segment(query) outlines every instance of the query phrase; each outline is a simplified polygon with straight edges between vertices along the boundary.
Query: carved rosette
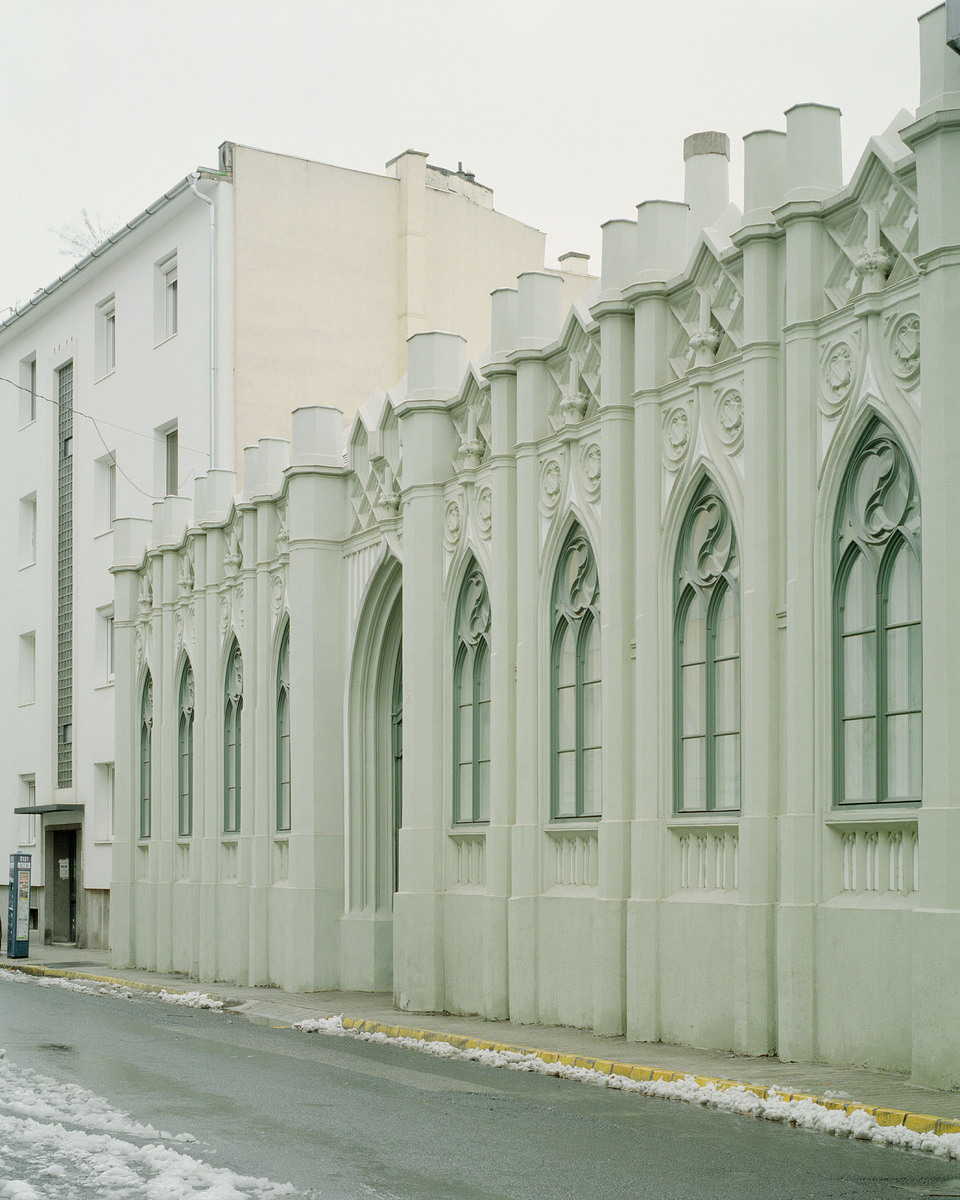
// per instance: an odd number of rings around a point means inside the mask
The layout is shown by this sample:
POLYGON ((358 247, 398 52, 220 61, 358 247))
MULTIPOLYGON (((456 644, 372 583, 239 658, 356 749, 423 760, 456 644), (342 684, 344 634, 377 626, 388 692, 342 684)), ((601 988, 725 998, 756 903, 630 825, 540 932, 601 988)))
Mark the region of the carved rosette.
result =
POLYGON ((733 388, 725 390, 717 390, 716 422, 718 437, 731 453, 737 453, 743 446, 743 399, 739 390, 733 388))
POLYGON ((492 493, 490 487, 481 487, 477 493, 476 504, 476 517, 480 534, 485 540, 490 538, 492 526, 492 493))
POLYGON ((452 552, 459 543, 463 525, 463 514, 460 502, 457 498, 451 498, 447 503, 444 516, 444 545, 447 550, 452 552))
POLYGON ((916 313, 910 313, 903 316, 894 324, 889 340, 890 362, 892 370, 900 380, 912 382, 920 373, 920 319, 916 313))
POLYGON ((558 460, 551 458, 542 464, 540 475, 540 503, 541 511, 546 515, 552 514, 556 509, 560 499, 563 485, 563 471, 558 460))
POLYGON ((590 442, 580 448, 580 462, 585 491, 590 500, 594 501, 599 498, 601 487, 601 452, 599 444, 595 442, 590 442))
POLYGON ((857 368, 857 357, 855 351, 847 341, 840 341, 829 345, 821 356, 821 383, 822 401, 821 408, 825 415, 835 415, 844 406, 852 391, 856 380, 857 368))
POLYGON ((685 405, 674 405, 665 411, 663 417, 663 449, 665 465, 672 470, 678 469, 686 454, 690 439, 690 417, 685 405))

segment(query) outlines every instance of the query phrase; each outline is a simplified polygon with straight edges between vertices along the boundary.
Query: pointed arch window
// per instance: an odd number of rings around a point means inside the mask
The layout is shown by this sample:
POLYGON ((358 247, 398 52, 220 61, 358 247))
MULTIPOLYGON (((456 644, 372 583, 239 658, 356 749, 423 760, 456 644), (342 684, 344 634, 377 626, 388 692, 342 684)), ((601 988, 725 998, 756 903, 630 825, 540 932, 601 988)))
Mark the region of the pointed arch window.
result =
POLYGON ((290 702, 289 623, 284 632, 278 657, 276 696, 276 745, 277 751, 276 774, 276 797, 277 805, 276 818, 278 831, 288 831, 291 827, 291 768, 290 745, 290 702))
POLYGON ((834 795, 836 804, 919 803, 921 799, 922 684, 921 643, 920 500, 915 476, 906 452, 886 425, 874 420, 854 451, 840 493, 834 535, 834 795))
POLYGON ((193 763, 194 735, 195 685, 191 664, 187 661, 184 665, 181 675, 178 703, 178 836, 189 837, 193 832, 194 768, 193 763))
POLYGON ((144 684, 141 699, 140 720, 139 791, 139 838, 144 839, 151 837, 152 801, 152 746, 153 724, 153 692, 152 677, 148 671, 144 684))
POLYGON ((739 811, 741 799, 740 694, 740 617, 739 560, 735 533, 728 509, 710 481, 704 482, 691 504, 681 531, 677 558, 674 639, 674 761, 675 807, 678 812, 739 811))
POLYGON ((454 820, 458 823, 489 822, 490 802, 490 641, 491 609, 484 577, 474 560, 466 572, 458 600, 455 622, 454 697, 454 820))
POLYGON ((224 832, 239 832, 240 827, 241 783, 241 745, 243 694, 243 666, 241 653, 238 644, 234 642, 228 660, 225 682, 224 715, 224 832))
POLYGON ((552 612, 554 621, 551 654, 551 811, 554 818, 593 817, 601 814, 601 694, 599 596, 598 573, 593 551, 582 529, 577 525, 569 534, 561 553, 554 582, 552 612))

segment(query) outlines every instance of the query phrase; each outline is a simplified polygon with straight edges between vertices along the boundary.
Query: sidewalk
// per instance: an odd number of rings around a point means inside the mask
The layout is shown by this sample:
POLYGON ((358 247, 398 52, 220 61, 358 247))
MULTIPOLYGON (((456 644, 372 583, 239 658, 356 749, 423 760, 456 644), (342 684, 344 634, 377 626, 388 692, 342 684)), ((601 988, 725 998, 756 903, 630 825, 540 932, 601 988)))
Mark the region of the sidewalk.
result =
POLYGON ((0 966, 36 974, 95 979, 151 990, 190 991, 199 989, 226 1002, 233 1011, 259 1023, 285 1027, 306 1019, 342 1015, 346 1026, 366 1023, 366 1029, 432 1040, 479 1043, 488 1048, 519 1050, 549 1056, 562 1055, 578 1060, 575 1065, 610 1071, 610 1063, 685 1076, 739 1082, 758 1090, 774 1087, 781 1093, 817 1098, 832 1108, 859 1107, 872 1111, 881 1125, 905 1124, 922 1132, 935 1127, 936 1133, 960 1133, 960 1093, 915 1086, 905 1074, 860 1068, 784 1062, 772 1057, 750 1057, 660 1043, 635 1043, 622 1037, 606 1038, 576 1028, 527 1025, 442 1014, 416 1014, 394 1008, 391 993, 348 992, 288 993, 273 987, 254 988, 225 983, 206 986, 181 975, 108 967, 108 952, 59 946, 31 946, 29 959, 8 959, 0 953, 0 966))

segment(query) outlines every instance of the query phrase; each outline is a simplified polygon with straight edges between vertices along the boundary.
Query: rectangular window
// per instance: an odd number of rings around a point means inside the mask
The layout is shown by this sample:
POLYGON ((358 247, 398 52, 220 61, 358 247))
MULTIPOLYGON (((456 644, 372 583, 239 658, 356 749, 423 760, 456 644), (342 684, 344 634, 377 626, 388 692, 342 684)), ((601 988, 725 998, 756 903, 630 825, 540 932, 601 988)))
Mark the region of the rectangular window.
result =
POLYGON ((98 666, 97 677, 98 686, 114 683, 115 663, 114 614, 112 605, 98 609, 96 615, 96 625, 95 642, 98 666))
POLYGON ((165 495, 173 496, 178 494, 179 469, 178 440, 178 430, 176 424, 165 434, 165 495))
POLYGON ((21 498, 19 506, 19 567, 24 567, 34 564, 36 560, 37 514, 37 501, 36 492, 28 496, 21 498))
POLYGON ((93 832, 95 841, 108 841, 113 839, 114 832, 115 792, 115 769, 114 762, 94 763, 94 799, 93 832))
POLYGON ((35 703, 36 683, 36 639, 35 630, 19 636, 19 702, 21 706, 35 703))
POLYGON ((116 482, 117 474, 115 452, 111 452, 96 461, 94 467, 94 506, 97 533, 111 530, 116 514, 116 482))
POLYGON ((178 332, 179 321, 178 274, 177 256, 175 251, 155 265, 154 301, 155 315, 155 341, 158 345, 172 337, 178 332))
POLYGON ((30 424, 36 420, 37 408, 37 366, 36 355, 34 354, 20 361, 20 426, 23 427, 30 424))
MULTIPOLYGON (((36 807, 36 789, 35 774, 20 775, 19 786, 18 807, 36 807)), ((19 816, 20 826, 19 846, 31 846, 36 844, 37 814, 22 814, 19 816)))
POLYGON ((96 376, 99 379, 113 372, 116 366, 116 310, 115 297, 111 296, 97 305, 96 314, 95 344, 96 376))

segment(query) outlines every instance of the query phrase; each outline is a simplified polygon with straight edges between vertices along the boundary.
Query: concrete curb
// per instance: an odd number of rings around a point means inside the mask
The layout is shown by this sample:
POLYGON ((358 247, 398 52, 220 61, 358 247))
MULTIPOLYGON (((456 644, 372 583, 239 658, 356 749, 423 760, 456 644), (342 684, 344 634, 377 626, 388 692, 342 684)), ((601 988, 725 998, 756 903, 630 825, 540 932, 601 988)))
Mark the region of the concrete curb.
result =
MULTIPOLYGON (((692 1077, 698 1086, 712 1085, 721 1090, 741 1088, 766 1100, 773 1092, 783 1101, 809 1100, 830 1110, 842 1110, 848 1114, 859 1111, 873 1117, 879 1126, 902 1126, 914 1132, 939 1135, 960 1133, 960 1120, 943 1118, 908 1111, 839 1100, 755 1084, 604 1059, 597 1059, 438 1031, 383 1023, 366 1019, 342 1016, 343 1028, 362 1033, 379 1033, 392 1038, 406 1038, 417 1041, 446 1043, 458 1049, 473 1049, 532 1055, 547 1063, 558 1063, 642 1082, 656 1081, 679 1082, 692 1077)), ((7 960, 6 968, 30 975, 83 980, 152 993, 187 994, 198 989, 171 988, 150 983, 96 975, 81 971, 24 964, 12 964, 7 960)), ((221 995, 205 991, 210 996, 232 1006, 235 1002, 221 995)), ((272 1028, 291 1028, 287 1025, 276 1025, 272 1028)))

